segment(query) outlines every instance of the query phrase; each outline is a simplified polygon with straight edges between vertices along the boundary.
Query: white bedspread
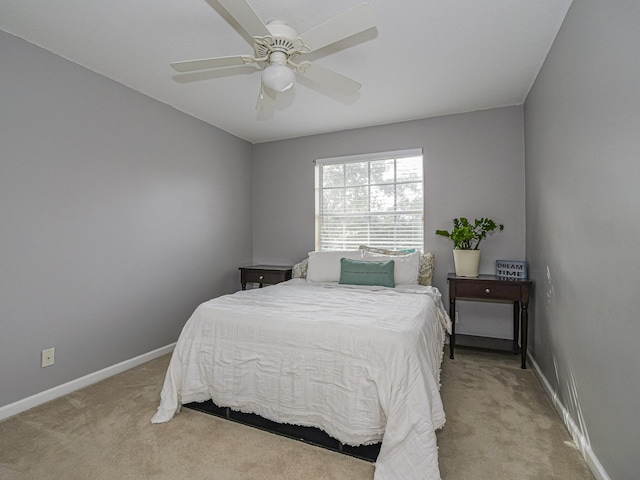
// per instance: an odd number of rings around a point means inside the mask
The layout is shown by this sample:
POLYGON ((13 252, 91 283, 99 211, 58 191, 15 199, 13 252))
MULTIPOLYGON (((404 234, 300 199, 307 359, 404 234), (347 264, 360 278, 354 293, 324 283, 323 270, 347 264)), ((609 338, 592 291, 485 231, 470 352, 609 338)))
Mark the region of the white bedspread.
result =
POLYGON ((217 405, 259 415, 278 422, 318 427, 345 444, 358 445, 382 442, 375 470, 375 480, 411 479, 440 479, 435 431, 444 425, 445 416, 439 393, 439 378, 445 330, 450 330, 450 320, 442 305, 440 293, 433 287, 407 286, 390 289, 379 287, 350 287, 334 284, 322 284, 295 279, 274 286, 223 296, 201 304, 187 322, 179 338, 167 372, 159 406, 152 423, 168 422, 183 403, 212 399, 217 405))

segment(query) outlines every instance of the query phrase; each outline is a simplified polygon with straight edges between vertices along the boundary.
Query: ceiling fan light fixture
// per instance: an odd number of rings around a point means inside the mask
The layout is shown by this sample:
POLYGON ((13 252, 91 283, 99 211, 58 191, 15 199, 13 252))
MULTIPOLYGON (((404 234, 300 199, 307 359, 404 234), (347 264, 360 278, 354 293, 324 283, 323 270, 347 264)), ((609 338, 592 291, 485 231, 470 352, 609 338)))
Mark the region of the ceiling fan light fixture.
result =
POLYGON ((282 62, 272 62, 262 71, 262 84, 266 87, 276 92, 280 93, 289 89, 294 85, 295 75, 292 69, 282 62))

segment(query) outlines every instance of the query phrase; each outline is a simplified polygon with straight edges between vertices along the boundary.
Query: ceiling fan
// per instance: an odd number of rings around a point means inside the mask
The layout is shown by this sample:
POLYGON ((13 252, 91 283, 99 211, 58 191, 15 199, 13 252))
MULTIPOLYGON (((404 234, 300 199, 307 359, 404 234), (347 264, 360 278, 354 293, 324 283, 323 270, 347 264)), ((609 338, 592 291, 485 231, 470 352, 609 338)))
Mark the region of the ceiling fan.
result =
POLYGON ((290 89, 294 84, 296 73, 346 96, 354 95, 360 89, 361 84, 334 71, 307 61, 298 61, 299 56, 315 51, 376 26, 377 19, 369 3, 364 2, 300 35, 295 29, 281 21, 271 21, 265 24, 245 0, 216 0, 253 39, 254 55, 240 55, 175 62, 170 64, 176 72, 185 73, 236 66, 256 64, 263 67, 261 83, 256 110, 263 112, 275 110, 275 101, 277 94, 290 89))

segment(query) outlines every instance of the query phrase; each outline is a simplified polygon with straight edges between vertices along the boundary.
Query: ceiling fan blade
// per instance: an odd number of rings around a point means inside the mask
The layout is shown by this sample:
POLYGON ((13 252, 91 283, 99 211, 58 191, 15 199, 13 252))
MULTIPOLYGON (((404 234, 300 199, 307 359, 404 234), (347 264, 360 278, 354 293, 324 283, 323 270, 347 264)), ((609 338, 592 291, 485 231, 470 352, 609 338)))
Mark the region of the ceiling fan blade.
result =
POLYGON ((270 113, 275 111, 276 92, 272 92, 261 85, 260 91, 256 105, 256 111, 264 113, 270 113))
POLYGON ((376 26, 377 22, 377 18, 369 3, 364 2, 349 10, 315 27, 300 36, 301 38, 310 51, 314 51, 376 26))
POLYGON ((230 56, 226 57, 222 57, 175 62, 170 64, 173 69, 182 73, 211 69, 234 66, 249 64, 255 62, 255 58, 248 56, 230 56))
POLYGON ((307 62, 303 62, 296 71, 305 77, 317 83, 327 87, 337 92, 347 96, 355 95, 362 85, 358 82, 342 75, 332 70, 307 62))
POLYGON ((251 37, 261 37, 270 36, 271 34, 269 30, 249 4, 244 0, 218 0, 218 2, 238 23, 251 37))

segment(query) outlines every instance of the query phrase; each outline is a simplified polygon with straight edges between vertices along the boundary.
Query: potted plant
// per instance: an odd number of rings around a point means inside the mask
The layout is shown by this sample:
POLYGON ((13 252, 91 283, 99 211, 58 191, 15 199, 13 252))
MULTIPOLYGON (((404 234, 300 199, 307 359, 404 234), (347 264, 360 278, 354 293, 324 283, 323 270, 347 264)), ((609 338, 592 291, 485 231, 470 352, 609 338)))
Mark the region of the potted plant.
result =
POLYGON ((486 238, 487 234, 496 230, 503 231, 504 225, 495 223, 492 219, 486 218, 475 219, 473 223, 469 222, 464 216, 453 220, 454 227, 450 232, 445 230, 436 230, 435 234, 447 237, 453 241, 454 245, 454 250, 453 250, 456 275, 468 277, 477 277, 478 273, 480 258, 480 253, 479 246, 482 240, 486 238))

